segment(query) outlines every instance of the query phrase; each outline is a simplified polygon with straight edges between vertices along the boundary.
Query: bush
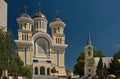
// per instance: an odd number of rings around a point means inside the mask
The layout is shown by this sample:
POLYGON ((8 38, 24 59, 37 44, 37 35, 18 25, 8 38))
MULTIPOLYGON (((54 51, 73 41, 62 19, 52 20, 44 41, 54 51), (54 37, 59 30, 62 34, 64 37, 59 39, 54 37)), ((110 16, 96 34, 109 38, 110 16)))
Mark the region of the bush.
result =
POLYGON ((5 75, 3 78, 4 79, 8 79, 5 75))

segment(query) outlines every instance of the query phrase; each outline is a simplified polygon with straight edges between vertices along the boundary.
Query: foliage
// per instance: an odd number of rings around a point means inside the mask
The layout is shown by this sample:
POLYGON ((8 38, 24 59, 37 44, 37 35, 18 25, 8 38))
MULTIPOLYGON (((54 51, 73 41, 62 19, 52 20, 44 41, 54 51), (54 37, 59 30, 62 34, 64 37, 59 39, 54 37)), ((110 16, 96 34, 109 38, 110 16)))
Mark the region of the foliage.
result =
POLYGON ((32 71, 31 67, 27 66, 22 66, 21 68, 21 72, 20 70, 22 76, 25 77, 29 78, 27 79, 32 79, 32 71))
POLYGON ((120 77, 120 61, 119 63, 118 59, 114 58, 110 61, 112 62, 109 64, 109 69, 108 67, 109 74, 113 74, 119 77, 120 77))
POLYGON ((108 75, 109 75, 106 64, 104 62, 103 70, 103 74, 105 78, 106 76, 106 79, 108 75))
POLYGON ((81 76, 85 75, 84 74, 84 60, 79 60, 79 62, 75 64, 73 73, 77 74, 81 76))
POLYGON ((98 76, 103 76, 103 64, 102 57, 100 57, 97 68, 96 73, 98 76))
POLYGON ((85 53, 83 52, 82 51, 77 59, 77 62, 81 61, 79 60, 84 60, 85 57, 85 53))
POLYGON ((114 58, 119 59, 120 59, 120 51, 116 52, 113 56, 114 58))
POLYGON ((105 57, 102 53, 102 51, 100 50, 93 50, 93 53, 94 57, 105 57))
POLYGON ((16 46, 14 41, 13 38, 12 33, 10 31, 4 32, 0 29, 0 75, 2 75, 2 71, 8 70, 10 74, 8 75, 14 76, 18 76, 19 75, 27 77, 30 79, 32 78, 32 69, 30 67, 26 66, 24 66, 23 61, 18 57, 20 56, 17 56, 16 50, 16 46))
MULTIPOLYGON (((79 74, 77 75, 83 76, 84 74, 84 65, 85 53, 83 52, 82 51, 77 59, 77 62, 74 66, 74 71, 73 69, 74 74, 79 74)), ((102 51, 98 50, 93 50, 93 53, 94 57, 104 57, 104 54, 103 56, 102 51)))
POLYGON ((10 62, 13 61, 13 58, 15 54, 15 43, 12 37, 12 35, 10 31, 6 32, 3 32, 0 28, 0 65, 1 63, 0 68, 1 72, 0 70, 1 73, 2 71, 10 69, 9 66, 10 62))

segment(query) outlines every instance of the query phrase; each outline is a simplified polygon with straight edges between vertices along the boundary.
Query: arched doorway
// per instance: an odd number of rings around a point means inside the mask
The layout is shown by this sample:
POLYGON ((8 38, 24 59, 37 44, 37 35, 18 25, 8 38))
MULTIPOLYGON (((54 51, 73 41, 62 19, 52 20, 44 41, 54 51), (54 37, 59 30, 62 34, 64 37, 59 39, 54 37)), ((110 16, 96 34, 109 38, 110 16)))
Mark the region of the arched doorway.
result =
POLYGON ((34 67, 36 68, 33 70, 35 70, 34 74, 37 75, 38 75, 38 67, 34 67))
POLYGON ((45 68, 44 67, 40 67, 40 75, 45 75, 45 68))

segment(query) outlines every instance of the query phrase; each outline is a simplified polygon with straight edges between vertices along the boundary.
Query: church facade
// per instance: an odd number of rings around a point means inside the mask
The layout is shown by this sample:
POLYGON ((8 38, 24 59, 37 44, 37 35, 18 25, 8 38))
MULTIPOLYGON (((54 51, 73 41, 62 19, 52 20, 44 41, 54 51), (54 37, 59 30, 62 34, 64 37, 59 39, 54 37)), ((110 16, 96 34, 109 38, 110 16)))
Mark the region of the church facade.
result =
POLYGON ((58 16, 55 17, 52 22, 49 23, 49 25, 51 29, 52 34, 51 35, 47 33, 48 23, 46 16, 40 11, 39 11, 31 18, 26 12, 20 15, 21 16, 17 18, 17 22, 19 27, 18 32, 18 40, 15 40, 16 43, 18 47, 18 54, 24 63, 24 65, 28 65, 32 67, 33 75, 33 79, 49 79, 47 78, 53 75, 60 77, 66 77, 66 71, 64 59, 65 59, 65 50, 68 45, 66 44, 65 43, 65 38, 64 29, 66 25, 58 16), (51 72, 52 68, 53 69, 57 72, 55 73, 51 72))

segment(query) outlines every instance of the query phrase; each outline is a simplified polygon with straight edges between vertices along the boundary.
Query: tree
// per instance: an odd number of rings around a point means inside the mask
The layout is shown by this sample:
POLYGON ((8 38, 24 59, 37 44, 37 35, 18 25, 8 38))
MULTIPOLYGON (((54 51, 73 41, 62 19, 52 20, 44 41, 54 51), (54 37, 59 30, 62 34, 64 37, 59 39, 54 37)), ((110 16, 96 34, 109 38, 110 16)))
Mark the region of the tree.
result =
POLYGON ((120 59, 120 51, 116 52, 113 56, 114 58, 119 59, 120 59))
POLYGON ((85 75, 84 74, 84 60, 80 60, 74 65, 74 69, 73 73, 77 74, 81 76, 85 75))
POLYGON ((106 79, 109 73, 108 72, 106 64, 104 62, 103 70, 103 74, 105 78, 106 79))
POLYGON ((16 45, 13 39, 12 33, 10 31, 4 32, 0 29, 0 74, 1 76, 3 72, 7 70, 8 70, 10 74, 8 75, 17 76, 22 76, 26 77, 30 79, 32 78, 32 71, 31 67, 27 66, 24 66, 23 62, 19 57, 17 54, 16 49, 16 45))
POLYGON ((1 63, 0 68, 1 76, 3 71, 4 72, 9 69, 9 61, 12 61, 15 54, 15 43, 12 37, 12 33, 10 31, 4 32, 3 33, 2 29, 0 29, 0 65, 1 63))
POLYGON ((25 77, 29 78, 27 79, 32 79, 32 70, 30 66, 23 66, 21 67, 21 71, 20 71, 22 76, 25 77))
MULTIPOLYGON (((85 53, 83 52, 82 51, 77 59, 77 62, 74 66, 73 73, 75 74, 79 74, 77 75, 83 76, 84 74, 84 65, 85 53)), ((104 54, 103 56, 102 51, 98 50, 94 50, 93 53, 94 57, 104 57, 104 54)))
POLYGON ((108 67, 109 74, 113 74, 117 76, 118 77, 120 77, 120 64, 119 60, 113 57, 113 59, 112 59, 110 64, 109 65, 109 69, 108 67))
POLYGON ((103 76, 103 64, 102 57, 100 57, 97 68, 96 73, 96 75, 101 76, 103 76))
POLYGON ((102 51, 100 50, 93 50, 93 53, 94 57, 105 57, 102 53, 102 51))

